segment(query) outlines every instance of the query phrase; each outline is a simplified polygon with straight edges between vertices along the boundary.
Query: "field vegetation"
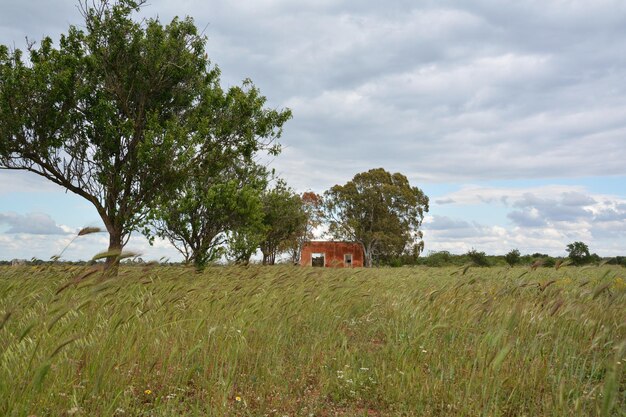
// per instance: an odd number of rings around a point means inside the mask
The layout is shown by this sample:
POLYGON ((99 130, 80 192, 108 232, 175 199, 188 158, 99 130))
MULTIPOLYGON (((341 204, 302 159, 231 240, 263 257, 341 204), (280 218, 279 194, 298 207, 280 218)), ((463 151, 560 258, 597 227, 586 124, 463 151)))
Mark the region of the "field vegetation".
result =
POLYGON ((332 416, 623 416, 626 409, 626 382, 623 370, 626 359, 626 271, 618 266, 545 268, 509 267, 333 269, 286 267, 211 267, 200 273, 185 267, 120 267, 118 278, 105 278, 76 265, 0 267, 0 415, 7 416, 207 416, 332 416))

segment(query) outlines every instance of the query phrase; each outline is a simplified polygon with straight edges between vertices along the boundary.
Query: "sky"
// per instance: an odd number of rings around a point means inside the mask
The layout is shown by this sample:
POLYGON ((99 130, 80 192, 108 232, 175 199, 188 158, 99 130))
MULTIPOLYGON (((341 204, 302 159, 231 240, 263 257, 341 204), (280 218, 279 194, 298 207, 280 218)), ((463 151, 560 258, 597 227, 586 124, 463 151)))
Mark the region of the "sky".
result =
MULTIPOLYGON (((252 79, 273 108, 291 108, 293 115, 280 139, 284 150, 270 164, 295 190, 323 192, 335 184, 343 184, 360 172, 379 167, 403 174, 430 197, 430 208, 423 225, 426 252, 445 250, 458 254, 473 249, 499 255, 517 247, 521 252, 566 256, 566 244, 580 240, 601 256, 626 255, 626 37, 626 3, 621 0, 506 0, 438 1, 246 0, 150 0, 140 14, 168 22, 175 16, 191 16, 208 37, 207 54, 221 70, 223 86, 239 85, 246 78, 252 79)), ((47 259, 63 250, 81 227, 102 225, 94 208, 86 201, 30 173, 0 170, 0 259, 31 258, 47 259)), ((0 44, 24 49, 25 39, 38 40, 47 35, 55 38, 83 20, 73 0, 0 0, 0 44)), ((78 238, 64 251, 63 259, 86 259, 107 248, 108 236, 97 234, 78 238)), ((143 253, 144 259, 181 259, 167 242, 157 241, 153 247, 135 233, 126 248, 143 253)))

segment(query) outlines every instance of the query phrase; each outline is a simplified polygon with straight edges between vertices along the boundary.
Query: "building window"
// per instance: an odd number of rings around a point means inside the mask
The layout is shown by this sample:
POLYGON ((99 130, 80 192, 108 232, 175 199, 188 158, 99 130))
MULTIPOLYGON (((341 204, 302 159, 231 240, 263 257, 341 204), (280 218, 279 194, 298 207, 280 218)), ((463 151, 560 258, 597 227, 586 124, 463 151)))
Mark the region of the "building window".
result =
POLYGON ((344 266, 348 267, 352 266, 352 255, 351 253, 349 254, 344 254, 344 266))
POLYGON ((325 254, 323 253, 313 253, 312 256, 311 261, 311 265, 314 267, 324 267, 325 265, 325 254))

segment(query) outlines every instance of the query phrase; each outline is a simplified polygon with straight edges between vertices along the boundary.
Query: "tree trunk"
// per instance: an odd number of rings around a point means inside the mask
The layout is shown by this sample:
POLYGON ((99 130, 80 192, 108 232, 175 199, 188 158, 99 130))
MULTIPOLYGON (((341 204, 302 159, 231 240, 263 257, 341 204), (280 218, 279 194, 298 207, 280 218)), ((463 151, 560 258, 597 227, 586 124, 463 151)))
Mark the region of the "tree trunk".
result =
POLYGON ((364 266, 368 268, 372 267, 372 249, 371 245, 367 246, 364 244, 362 244, 363 249, 364 253, 364 266))
POLYGON ((122 232, 121 227, 118 227, 110 222, 105 222, 105 224, 109 233, 109 246, 107 252, 112 254, 106 258, 105 266, 105 270, 112 276, 117 276, 118 272, 119 262, 119 256, 122 250, 122 232))
POLYGON ((275 263, 275 253, 271 251, 266 253, 264 251, 263 255, 263 259, 262 263, 264 266, 267 265, 274 265, 275 263))

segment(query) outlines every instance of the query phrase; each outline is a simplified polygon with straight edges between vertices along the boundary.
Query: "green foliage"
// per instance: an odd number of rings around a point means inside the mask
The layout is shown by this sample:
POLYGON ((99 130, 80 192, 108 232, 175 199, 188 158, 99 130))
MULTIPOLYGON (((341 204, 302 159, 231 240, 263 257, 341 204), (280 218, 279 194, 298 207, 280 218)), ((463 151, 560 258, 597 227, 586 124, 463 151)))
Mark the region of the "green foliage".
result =
MULTIPOLYGON (((280 135, 280 128, 291 113, 263 109, 264 99, 249 81, 224 93, 219 85, 219 71, 211 65, 205 52, 206 38, 199 33, 191 18, 175 19, 165 26, 157 19, 134 20, 133 15, 143 3, 130 0, 111 1, 82 2, 85 22, 81 27, 71 26, 56 48, 50 38, 43 39, 37 48, 29 48, 29 57, 24 61, 22 51, 0 46, 0 168, 34 172, 86 199, 95 206, 110 235, 109 250, 120 250, 132 231, 145 223, 150 206, 155 204, 159 196, 172 195, 186 177, 190 159, 198 160, 197 150, 225 149, 227 157, 250 156, 262 146, 275 154, 279 149, 276 143, 258 143, 257 138, 274 139, 280 135)), ((198 159, 210 165, 213 153, 209 152, 198 159)))
POLYGON ((430 252, 427 257, 423 258, 424 264, 428 266, 435 267, 448 266, 453 265, 452 260, 452 255, 447 251, 440 251, 436 252, 430 252))
POLYGON ((264 179, 259 177, 257 183, 253 180, 246 182, 246 178, 230 178, 226 175, 210 178, 199 175, 187 177, 187 186, 178 190, 170 200, 165 201, 154 211, 152 224, 154 229, 148 231, 169 240, 185 257, 186 262, 192 262, 199 271, 209 263, 223 256, 229 231, 250 227, 262 221, 262 211, 260 195, 264 186, 264 179))
POLYGON ((265 233, 265 229, 263 223, 248 223, 243 227, 238 227, 237 229, 227 232, 227 250, 226 257, 232 262, 239 265, 248 265, 251 258, 257 251, 264 239, 265 233))
POLYGON ((470 260, 472 262, 477 266, 489 266, 489 262, 485 253, 486 252, 480 252, 474 249, 469 250, 466 255, 470 260))
POLYGON ((521 258, 520 252, 518 249, 514 249, 510 251, 505 255, 505 259, 508 265, 513 266, 514 266, 519 263, 521 258))
POLYGON ((262 196, 263 218, 263 238, 260 243, 260 248, 263 255, 263 264, 274 265, 277 255, 290 249, 294 240, 299 237, 304 229, 309 218, 302 203, 301 197, 291 189, 280 179, 274 188, 265 192, 262 196))
POLYGON ((566 251, 568 252, 568 255, 574 265, 582 265, 591 261, 591 257, 588 246, 582 242, 577 241, 567 245, 566 251))
POLYGON ((323 200, 321 196, 313 192, 309 191, 304 193, 300 196, 302 208, 305 219, 300 223, 299 228, 293 236, 293 237, 285 242, 284 246, 291 255, 291 261, 294 265, 299 263, 302 249, 305 243, 315 238, 314 230, 321 225, 323 216, 322 209, 323 200))
POLYGON ((624 267, 626 267, 626 256, 615 256, 617 257, 610 258, 606 260, 607 264, 612 265, 620 265, 624 267))
POLYGON ((324 193, 324 215, 329 224, 329 233, 335 239, 355 241, 361 244, 364 249, 366 266, 372 266, 373 260, 396 257, 411 249, 413 245, 421 240, 422 234, 419 229, 425 212, 428 212, 428 198, 419 188, 411 186, 405 176, 399 173, 392 174, 380 168, 357 174, 351 181, 343 185, 336 185, 324 193))
POLYGON ((182 171, 186 174, 181 184, 172 194, 161 194, 152 208, 151 227, 146 229, 146 234, 166 238, 190 261, 199 269, 226 253, 229 234, 234 240, 232 244, 237 262, 246 262, 256 249, 249 246, 254 241, 258 246, 258 239, 247 239, 262 227, 263 211, 261 196, 270 176, 269 172, 255 161, 259 154, 266 153, 276 155, 280 149, 277 139, 281 137, 283 124, 292 117, 289 110, 279 111, 264 108, 266 100, 250 80, 245 80, 243 87, 232 87, 226 92, 216 85, 207 95, 198 112, 197 124, 199 128, 190 139, 194 150, 182 171))

